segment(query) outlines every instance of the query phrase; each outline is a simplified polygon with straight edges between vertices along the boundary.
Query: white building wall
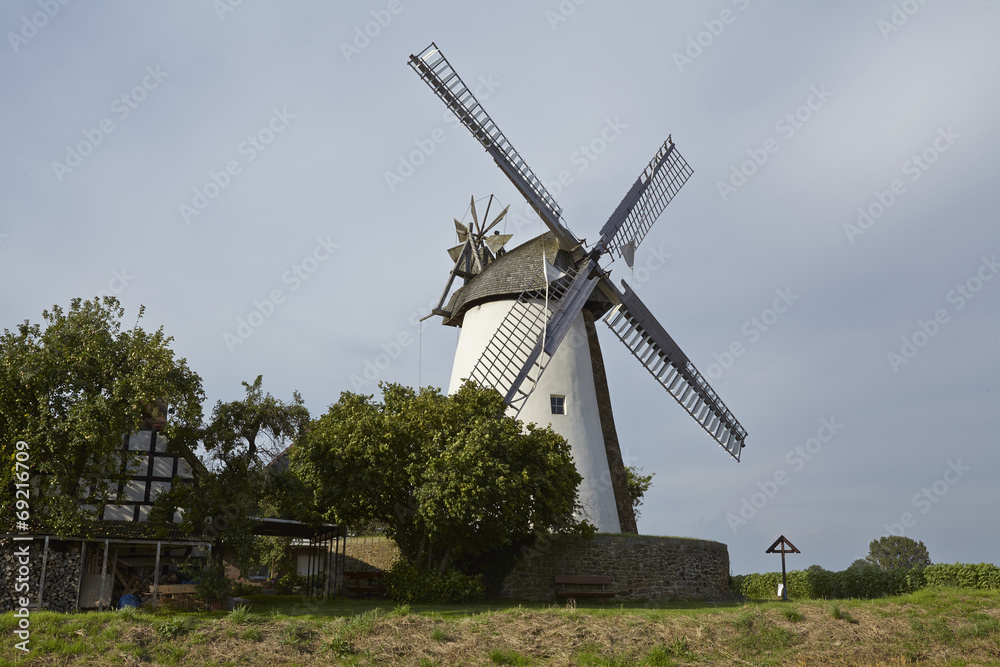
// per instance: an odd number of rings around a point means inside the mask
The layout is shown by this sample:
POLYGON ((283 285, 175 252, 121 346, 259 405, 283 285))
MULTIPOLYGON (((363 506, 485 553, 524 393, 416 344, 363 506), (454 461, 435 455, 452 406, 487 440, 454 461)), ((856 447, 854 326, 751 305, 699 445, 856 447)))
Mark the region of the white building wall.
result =
MULTIPOLYGON (((577 315, 570 331, 548 364, 542 377, 522 409, 518 419, 526 423, 533 422, 543 426, 549 425, 570 443, 577 469, 583 478, 580 488, 580 498, 585 517, 603 533, 621 533, 599 414, 591 359, 584 320, 582 313, 577 315), (566 415, 551 415, 550 399, 552 395, 566 396, 566 415)), ((513 305, 513 299, 490 302, 471 308, 465 313, 455 357, 448 393, 454 392, 469 375, 498 326, 513 305)))

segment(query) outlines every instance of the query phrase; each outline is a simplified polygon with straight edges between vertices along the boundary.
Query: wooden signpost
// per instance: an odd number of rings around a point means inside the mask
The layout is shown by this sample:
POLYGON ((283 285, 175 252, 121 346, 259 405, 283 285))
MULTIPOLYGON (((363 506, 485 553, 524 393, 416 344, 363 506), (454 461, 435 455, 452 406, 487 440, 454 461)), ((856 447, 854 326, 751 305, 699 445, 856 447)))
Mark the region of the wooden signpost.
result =
POLYGON ((782 558, 782 600, 787 602, 787 591, 786 572, 785 553, 802 553, 782 535, 766 550, 766 553, 780 553, 782 558))

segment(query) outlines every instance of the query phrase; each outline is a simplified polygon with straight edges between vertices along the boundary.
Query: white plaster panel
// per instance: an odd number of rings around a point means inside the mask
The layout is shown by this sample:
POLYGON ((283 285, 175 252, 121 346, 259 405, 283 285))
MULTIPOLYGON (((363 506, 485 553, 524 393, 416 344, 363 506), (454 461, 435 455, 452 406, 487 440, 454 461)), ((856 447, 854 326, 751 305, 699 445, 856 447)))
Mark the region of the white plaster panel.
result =
MULTIPOLYGON (((621 533, 601 426, 590 354, 583 314, 579 313, 573 323, 571 329, 549 362, 539 382, 525 403, 519 417, 525 423, 533 422, 543 426, 549 425, 570 443, 577 470, 584 477, 579 489, 580 500, 585 515, 602 533, 621 533), (566 415, 551 415, 550 398, 552 394, 566 396, 566 415)), ((454 392, 471 372, 493 334, 514 303, 513 299, 484 303, 465 312, 448 392, 454 392)))
POLYGON ((161 477, 172 477, 173 461, 173 457, 158 457, 160 456, 154 458, 153 471, 153 476, 161 477))

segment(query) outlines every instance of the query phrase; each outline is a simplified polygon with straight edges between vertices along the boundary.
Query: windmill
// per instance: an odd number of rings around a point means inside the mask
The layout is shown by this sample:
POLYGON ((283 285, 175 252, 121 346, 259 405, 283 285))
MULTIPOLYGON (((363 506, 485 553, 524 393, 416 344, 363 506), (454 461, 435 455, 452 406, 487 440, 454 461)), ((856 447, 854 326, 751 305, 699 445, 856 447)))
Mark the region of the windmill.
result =
POLYGON ((442 316, 444 324, 461 327, 451 381, 450 392, 465 378, 501 391, 511 412, 526 422, 548 423, 569 442, 581 477, 580 500, 586 517, 602 532, 637 532, 611 408, 603 361, 594 323, 600 317, 664 389, 738 462, 747 433, 702 375, 626 283, 619 291, 599 263, 605 256, 621 256, 631 266, 634 253, 658 216, 693 172, 668 137, 603 226, 598 241, 589 250, 562 221, 561 208, 510 143, 434 43, 409 59, 409 64, 482 145, 550 230, 503 254, 509 235, 485 235, 507 211, 489 226, 481 226, 474 212, 470 227, 456 221, 460 245, 449 250, 455 265, 434 315, 442 316), (444 304, 457 276, 465 281, 444 304))

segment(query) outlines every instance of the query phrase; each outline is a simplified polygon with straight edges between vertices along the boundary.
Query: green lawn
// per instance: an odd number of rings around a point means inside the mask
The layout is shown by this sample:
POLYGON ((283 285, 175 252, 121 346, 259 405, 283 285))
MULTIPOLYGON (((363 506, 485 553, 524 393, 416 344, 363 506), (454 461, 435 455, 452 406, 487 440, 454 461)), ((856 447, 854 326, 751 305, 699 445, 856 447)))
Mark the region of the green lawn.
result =
POLYGON ((559 606, 540 604, 494 603, 471 605, 398 605, 392 602, 335 600, 314 604, 292 596, 254 596, 251 607, 231 612, 136 611, 68 614, 45 612, 31 614, 31 655, 14 650, 16 620, 11 613, 0 615, 0 667, 8 665, 205 665, 243 667, 281 665, 377 664, 438 665, 588 665, 595 666, 721 664, 785 665, 876 665, 887 664, 1000 665, 1000 590, 926 589, 915 594, 877 600, 799 601, 720 605, 693 603, 559 606))

